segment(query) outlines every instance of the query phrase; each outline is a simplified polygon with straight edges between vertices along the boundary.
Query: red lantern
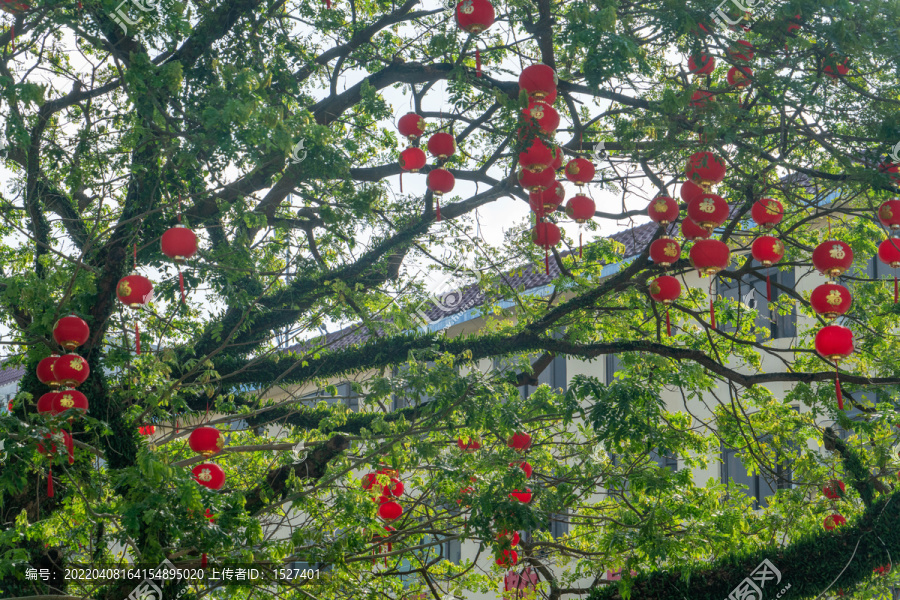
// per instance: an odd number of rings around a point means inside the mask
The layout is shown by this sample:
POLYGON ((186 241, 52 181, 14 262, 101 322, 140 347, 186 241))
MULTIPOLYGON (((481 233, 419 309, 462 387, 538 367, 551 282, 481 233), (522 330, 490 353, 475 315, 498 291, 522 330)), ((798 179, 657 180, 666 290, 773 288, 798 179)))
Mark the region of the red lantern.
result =
POLYGON ((769 198, 762 198, 754 203, 751 209, 751 216, 756 223, 765 229, 771 229, 782 220, 784 212, 782 204, 777 200, 769 198))
POLYGON ((846 66, 850 57, 846 57, 842 63, 838 64, 837 59, 833 53, 828 56, 830 57, 822 62, 825 64, 823 71, 827 76, 834 80, 838 79, 839 76, 844 76, 849 72, 849 68, 846 66))
POLYGON ((900 164, 888 161, 880 164, 878 167, 879 172, 888 174, 891 179, 896 183, 900 183, 900 164))
POLYGON ((584 223, 593 218, 596 208, 594 201, 588 197, 583 195, 576 195, 567 202, 566 211, 567 215, 578 223, 584 223))
POLYGON ((702 196, 705 192, 701 187, 692 181, 688 180, 682 184, 680 191, 680 196, 685 202, 689 203, 702 196))
POLYGON ((689 253, 689 258, 692 265, 703 275, 714 275, 728 266, 730 258, 730 251, 727 245, 723 242, 719 240, 703 239, 695 242, 689 253))
POLYGON ((530 102, 528 107, 522 111, 522 115, 526 122, 533 121, 544 134, 551 135, 555 132, 559 125, 560 119, 558 112, 551 106, 544 102, 534 100, 530 102))
POLYGON ((219 452, 223 449, 225 443, 224 438, 219 430, 213 427, 204 426, 194 429, 191 433, 188 440, 191 450, 202 455, 207 458, 219 452))
POLYGON ((502 551, 501 555, 496 559, 496 565, 506 568, 516 565, 518 561, 518 553, 514 550, 508 549, 502 551))
POLYGON ((508 495, 513 498, 525 504, 529 504, 532 499, 532 492, 530 488, 525 488, 524 492, 516 489, 508 495))
POLYGON ((77 390, 69 389, 59 391, 53 399, 52 413, 59 414, 71 409, 85 414, 89 409, 89 404, 85 395, 77 390))
POLYGON ((680 214, 678 203, 672 198, 665 196, 659 196, 652 201, 648 206, 647 212, 651 220, 662 226, 668 225, 676 220, 680 214))
POLYGON ((90 335, 90 331, 86 322, 82 319, 74 315, 69 315, 58 320, 53 330, 53 336, 55 341, 65 349, 70 351, 83 344, 87 341, 90 335))
POLYGON ((847 523, 846 519, 840 514, 833 514, 826 517, 823 522, 823 525, 826 530, 831 531, 837 527, 843 525, 847 523))
POLYGON ((493 5, 487 0, 464 0, 456 6, 455 13, 456 21, 460 29, 472 34, 478 34, 489 28, 494 23, 495 17, 495 11, 493 5))
POLYGON ((55 407, 55 400, 59 392, 49 392, 42 395, 39 399, 36 405, 37 412, 42 415, 47 414, 53 415, 57 414, 55 407))
POLYGON ((663 275, 653 280, 649 286, 649 292, 651 297, 656 301, 667 305, 671 304, 681 296, 681 285, 677 278, 667 275, 663 275))
POLYGON ((83 358, 78 355, 70 353, 60 357, 53 363, 52 368, 54 376, 60 385, 71 387, 76 387, 85 381, 91 372, 88 363, 83 358))
POLYGON ((679 258, 681 254, 681 248, 679 243, 673 239, 664 237, 653 241, 650 245, 649 251, 649 255, 653 262, 662 266, 667 267, 675 263, 679 258))
POLYGON ((533 472, 533 468, 528 462, 524 462, 524 461, 517 464, 515 463, 510 463, 510 467, 514 467, 517 466, 522 469, 525 474, 526 478, 531 478, 533 472))
POLYGON ((147 425, 145 426, 139 426, 138 429, 140 435, 147 436, 151 435, 155 433, 156 429, 155 425, 147 425))
POLYGON ((455 153, 455 141, 453 137, 450 133, 443 132, 439 132, 432 135, 427 142, 427 148, 429 153, 433 156, 439 159, 447 159, 455 153))
POLYGON ((165 231, 161 239, 161 246, 163 254, 178 262, 182 262, 194 255, 197 251, 198 247, 197 237, 192 230, 181 224, 179 224, 165 231))
POLYGON ((378 517, 386 521, 392 521, 401 517, 403 513, 403 507, 398 503, 390 500, 386 497, 382 497, 380 500, 381 503, 377 510, 378 517))
POLYGON ((711 232, 701 227, 689 218, 684 218, 681 223, 681 234, 688 240, 703 239, 711 237, 711 232))
POLYGON ((728 55, 732 60, 737 61, 749 62, 754 56, 754 47, 750 42, 743 40, 738 40, 734 46, 728 50, 728 55))
POLYGON ((727 73, 726 78, 729 84, 740 89, 750 85, 753 72, 749 67, 731 67, 727 73))
POLYGON ((815 336, 815 347, 817 352, 823 357, 834 362, 837 362, 851 355, 854 351, 853 342, 853 334, 851 330, 845 327, 838 325, 829 325, 822 328, 815 336))
POLYGON ((880 261, 894 268, 900 267, 900 238, 888 238, 879 244, 878 255, 880 261))
POLYGON ((476 438, 468 438, 464 441, 462 438, 458 438, 457 443, 458 448, 465 452, 472 452, 476 451, 481 448, 480 441, 476 438))
POLYGON ((561 147, 554 145, 552 148, 553 157, 553 162, 551 163, 551 167, 554 171, 558 171, 562 166, 562 161, 564 157, 564 154, 561 147))
POLYGON ((538 173, 549 168, 553 161, 553 152, 544 142, 535 137, 525 151, 519 153, 519 163, 524 169, 534 173, 538 173))
POLYGON ((532 239, 535 244, 547 250, 559 244, 561 240, 561 232, 556 224, 549 222, 538 222, 532 232, 532 239))
POLYGON ((770 266, 779 262, 784 257, 785 247, 781 240, 772 236, 762 236, 754 240, 751 249, 751 253, 754 259, 764 266, 770 266))
POLYGON ((546 214, 554 212, 562 202, 565 196, 565 190, 559 181, 555 181, 550 187, 543 191, 531 194, 529 198, 529 203, 533 211, 542 216, 546 214))
POLYGON ((707 193, 689 204, 687 210, 687 216, 693 221, 705 229, 711 231, 722 224, 728 217, 730 210, 728 204, 722 197, 715 194, 707 193))
POLYGON ((417 172, 426 164, 426 156, 422 148, 410 147, 401 152, 400 155, 399 162, 402 170, 412 172, 417 172))
POLYGON ((52 368, 53 363, 60 357, 56 354, 52 354, 52 355, 41 360, 38 364, 36 370, 36 376, 40 382, 51 387, 59 387, 60 384, 53 373, 52 368))
POLYGON ((844 494, 845 490, 845 485, 842 481, 838 480, 834 480, 827 486, 823 487, 823 493, 827 498, 832 499, 837 499, 841 498, 844 494))
POLYGON ((813 290, 810 300, 811 305, 815 312, 830 320, 842 315, 848 311, 852 305, 852 296, 849 290, 845 287, 841 285, 832 283, 828 283, 818 286, 813 290))
POLYGON ((408 138, 411 141, 417 138, 423 134, 425 122, 424 118, 414 113, 408 113, 400 118, 397 124, 398 129, 401 135, 408 138))
POLYGON ((825 275, 832 277, 836 277, 843 273, 852 265, 853 259, 853 252, 849 245, 841 241, 834 240, 830 240, 822 243, 817 246, 812 255, 812 261, 815 268, 825 275))
POLYGON ((130 308, 135 309, 140 308, 151 301, 153 293, 153 286, 149 279, 136 273, 132 274, 122 278, 117 285, 116 292, 118 299, 130 308))
POLYGON ((793 32, 800 29, 801 14, 800 16, 799 14, 794 16, 796 17, 786 19, 788 24, 786 30, 787 35, 793 36, 793 32))
POLYGON ((538 100, 542 100, 551 105, 555 99, 557 94, 556 90, 558 83, 558 79, 555 71, 549 66, 542 64, 536 64, 525 68, 519 77, 519 83, 520 89, 525 91, 530 98, 538 100))
POLYGON ((688 68, 691 73, 697 75, 708 75, 713 73, 716 62, 713 56, 705 53, 701 53, 698 55, 692 55, 688 61, 688 68))
POLYGON ((552 186, 555 181, 556 174, 552 168, 548 168, 544 170, 536 173, 523 169, 520 169, 517 174, 520 185, 530 192, 541 192, 552 186))
POLYGON ((452 191, 455 185, 455 178, 451 172, 442 168, 431 169, 426 178, 426 186, 437 196, 441 196, 452 191))
POLYGON ((705 90, 696 90, 692 95, 690 101, 690 106, 698 108, 705 108, 708 102, 715 100, 713 93, 705 90))
POLYGON ((707 190, 714 184, 718 184, 723 180, 727 170, 725 163, 709 151, 695 153, 691 155, 685 168, 685 174, 688 179, 692 180, 705 190, 707 190))
POLYGON ((222 488, 225 482, 225 474, 221 467, 214 463, 200 463, 192 469, 192 473, 195 479, 199 484, 212 490, 218 490, 222 488))
POLYGON ((892 230, 900 229, 900 199, 895 198, 882 203, 878 211, 878 216, 881 223, 892 230))
POLYGON ((578 185, 583 185, 589 183, 593 180, 595 173, 595 168, 592 162, 583 158, 576 158, 571 160, 566 164, 565 171, 566 178, 578 185))
POLYGON ((45 433, 44 438, 49 441, 46 446, 40 441, 37 448, 39 453, 44 456, 52 459, 58 452, 61 448, 57 448, 57 443, 66 449, 69 456, 69 464, 74 463, 73 455, 74 449, 73 439, 67 431, 63 430, 59 430, 52 433, 45 433))
POLYGON ((508 438, 507 445, 517 451, 522 452, 530 448, 532 442, 529 434, 522 432, 516 432, 508 438))
POLYGON ((519 544, 520 540, 520 534, 516 531, 511 532, 504 530, 497 534, 496 539, 501 545, 513 547, 519 544))

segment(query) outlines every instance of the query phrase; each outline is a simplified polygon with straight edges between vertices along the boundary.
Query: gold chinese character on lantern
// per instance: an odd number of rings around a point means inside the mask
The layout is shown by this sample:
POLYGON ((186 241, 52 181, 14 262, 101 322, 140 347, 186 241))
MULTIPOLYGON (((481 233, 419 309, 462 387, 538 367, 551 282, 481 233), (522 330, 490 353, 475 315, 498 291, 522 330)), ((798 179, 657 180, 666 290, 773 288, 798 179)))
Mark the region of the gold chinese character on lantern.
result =
POLYGON ((59 401, 60 405, 66 408, 70 408, 74 406, 74 401, 72 396, 68 394, 61 396, 59 401))
POLYGON ((470 14, 474 12, 474 9, 472 0, 467 0, 461 4, 459 11, 464 14, 470 14))
POLYGON ((673 257, 677 256, 677 250, 675 245, 673 244, 667 244, 664 249, 664 253, 666 256, 673 257))
POLYGON ((887 205, 883 205, 880 210, 880 215, 883 220, 890 220, 893 216, 890 206, 887 205))
POLYGON ((833 306, 839 306, 842 302, 842 293, 838 290, 831 290, 826 297, 826 302, 833 306))
POLYGON ((776 203, 774 201, 770 201, 765 203, 765 209, 767 214, 775 215, 780 213, 779 212, 776 207, 776 203))
POLYGON ((129 284, 127 280, 122 280, 118 286, 118 292, 120 296, 126 297, 131 295, 132 291, 129 284))
POLYGON ((699 208, 702 212, 709 213, 713 213, 715 210, 715 204, 711 199, 707 198, 700 203, 699 208))
POLYGON ((79 371, 83 370, 84 366, 83 361, 80 357, 75 357, 70 362, 70 367, 74 370, 79 371))
POLYGON ((839 260, 845 258, 846 254, 843 248, 838 244, 834 244, 829 252, 830 257, 834 258, 839 260))
POLYGON ((531 110, 531 116, 536 119, 542 119, 544 116, 544 112, 541 108, 537 107, 531 110))
POLYGON ((657 200, 654 204, 654 208, 655 212, 664 213, 668 207, 667 203, 663 200, 657 200))
POLYGON ((773 252, 781 257, 784 253, 784 247, 783 243, 779 240, 776 240, 773 244, 773 252))
POLYGON ((651 294, 659 294, 661 291, 661 289, 658 283, 659 282, 654 281, 650 283, 649 289, 651 294))
POLYGON ((209 469, 203 469, 198 476, 199 479, 206 482, 211 481, 212 477, 212 476, 209 469))
POLYGON ((580 170, 576 163, 573 162, 568 164, 566 169, 568 173, 573 174, 571 175, 576 175, 578 174, 580 170))

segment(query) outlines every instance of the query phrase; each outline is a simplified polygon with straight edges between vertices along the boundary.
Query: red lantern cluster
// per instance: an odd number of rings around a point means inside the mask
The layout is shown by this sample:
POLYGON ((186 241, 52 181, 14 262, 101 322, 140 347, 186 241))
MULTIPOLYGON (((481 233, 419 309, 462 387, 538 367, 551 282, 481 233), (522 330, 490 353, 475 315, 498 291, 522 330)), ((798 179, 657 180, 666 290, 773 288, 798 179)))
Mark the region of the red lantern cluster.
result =
MULTIPOLYGON (((204 426, 194 429, 191 433, 188 440, 190 448, 195 452, 207 458, 221 451, 224 446, 224 440, 219 431, 212 427, 204 426)), ((225 484, 225 474, 222 468, 215 463, 205 462, 195 466, 192 470, 195 480, 201 485, 213 490, 220 490, 225 484)))
POLYGON ((394 521, 404 514, 402 506, 392 499, 402 495, 405 487, 394 469, 381 469, 373 473, 369 473, 362 478, 362 487, 372 494, 372 500, 378 504, 377 513, 378 517, 385 521, 394 521))

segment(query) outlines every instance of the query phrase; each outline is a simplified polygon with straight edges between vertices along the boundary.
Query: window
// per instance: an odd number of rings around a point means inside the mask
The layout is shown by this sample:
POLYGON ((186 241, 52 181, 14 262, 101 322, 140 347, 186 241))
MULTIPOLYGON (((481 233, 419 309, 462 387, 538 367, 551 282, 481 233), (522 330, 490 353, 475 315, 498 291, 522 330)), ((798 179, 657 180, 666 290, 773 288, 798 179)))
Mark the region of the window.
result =
POLYGON ((461 560, 461 541, 458 539, 452 539, 444 542, 439 546, 441 555, 445 559, 454 564, 460 564, 461 560))
POLYGON ((607 385, 613 382, 615 379, 614 375, 619 369, 621 362, 618 356, 614 354, 607 354, 605 357, 605 382, 607 385))
MULTIPOLYGON (((531 395, 539 385, 546 384, 551 388, 558 391, 566 391, 567 387, 567 381, 566 358, 563 356, 555 356, 552 361, 537 377, 538 382, 538 386, 528 385, 520 386, 520 397, 524 399, 531 395)), ((508 368, 512 362, 504 358, 494 359, 494 369, 500 369, 508 368)), ((537 354, 528 356, 528 361, 532 364, 540 358, 541 354, 537 354)))
POLYGON ((345 382, 337 385, 337 396, 329 396, 324 389, 319 389, 311 393, 304 395, 301 399, 306 400, 310 400, 309 405, 314 405, 323 400, 329 405, 338 402, 344 403, 350 410, 359 411, 359 397, 352 389, 350 382, 345 382))
MULTIPOLYGON (((787 315, 780 315, 771 310, 766 295, 766 280, 750 276, 745 280, 719 280, 718 293, 725 297, 741 302, 750 308, 758 311, 758 315, 755 321, 757 327, 769 330, 773 339, 782 338, 788 338, 796 336, 796 310, 792 309, 791 313, 787 315)), ((770 276, 772 283, 772 299, 773 303, 777 300, 782 291, 776 285, 793 288, 795 284, 795 275, 793 269, 779 271, 773 267, 766 269, 762 269, 760 274, 770 276)), ((723 331, 734 331, 734 328, 722 325, 723 331)))
POLYGON ((650 458, 661 468, 668 468, 675 472, 678 470, 678 464, 677 457, 669 451, 664 450, 660 452, 661 449, 654 449, 650 451, 650 458))
POLYGON ((561 513, 557 513, 551 514, 550 532, 553 538, 556 539, 565 535, 568 533, 569 526, 568 517, 568 511, 561 513))
POLYGON ((891 279, 898 274, 897 270, 882 262, 876 255, 867 261, 865 272, 857 275, 859 277, 867 277, 874 280, 891 279))

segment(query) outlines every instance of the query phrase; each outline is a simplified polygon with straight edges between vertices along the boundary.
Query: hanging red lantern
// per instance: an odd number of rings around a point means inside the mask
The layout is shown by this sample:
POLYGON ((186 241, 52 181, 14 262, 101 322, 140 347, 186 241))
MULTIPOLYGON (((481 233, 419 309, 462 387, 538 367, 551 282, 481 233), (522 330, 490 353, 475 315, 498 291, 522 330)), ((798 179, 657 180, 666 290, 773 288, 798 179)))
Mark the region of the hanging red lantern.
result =
POLYGON ((71 353, 60 357, 53 363, 52 368, 54 376, 61 386, 76 387, 85 381, 91 372, 88 363, 81 356, 71 353))
POLYGON ((649 249, 649 255, 652 261, 661 266, 666 267, 671 266, 680 258, 681 250, 680 244, 676 240, 669 238, 661 237, 651 243, 649 249))
POLYGON ((36 376, 40 382, 51 387, 59 387, 60 383, 53 374, 52 367, 55 362, 60 356, 56 354, 52 354, 52 355, 41 360, 36 367, 36 376))
POLYGON ((881 223, 892 230, 900 229, 900 199, 896 198, 883 202, 878 211, 878 216, 881 223))
POLYGON ((520 89, 525 91, 530 98, 543 101, 549 104, 553 103, 557 94, 558 79, 555 71, 549 66, 542 64, 536 64, 525 68, 519 76, 519 83, 520 89))
POLYGON ((564 154, 561 147, 557 145, 553 145, 552 148, 553 157, 553 161, 550 166, 555 172, 562 168, 562 162, 564 158, 564 154))
POLYGON ((89 409, 89 404, 85 395, 77 390, 71 389, 66 389, 57 393, 53 400, 53 404, 52 411, 56 414, 60 414, 68 410, 72 409, 80 413, 86 413, 89 409))
POLYGON ((53 415, 57 414, 55 407, 55 400, 59 392, 49 392, 42 395, 37 402, 36 405, 37 412, 42 415, 53 415))
POLYGON ((481 448, 481 442, 476 438, 466 438, 465 440, 462 438, 458 438, 457 445, 459 449, 465 452, 474 452, 481 448))
POLYGON ((517 173, 518 180, 521 186, 530 192, 534 193, 543 191, 552 186, 555 181, 556 174, 552 168, 548 168, 544 170, 536 173, 523 169, 519 169, 517 173))
POLYGON ((525 490, 521 491, 517 489, 510 493, 509 497, 513 498, 525 504, 531 503, 532 497, 532 492, 530 488, 525 488, 525 490))
POLYGON ((693 181, 705 190, 708 190, 712 185, 720 183, 724 179, 727 169, 725 163, 711 152, 705 151, 692 154, 689 158, 685 170, 685 174, 688 179, 693 181))
POLYGON ((724 269, 728 266, 730 259, 730 251, 727 245, 720 240, 702 239, 695 242, 689 253, 689 258, 692 265, 703 275, 713 275, 724 269))
POLYGON ((192 473, 195 479, 199 484, 212 490, 219 490, 224 486, 225 480, 225 474, 221 467, 214 463, 200 463, 192 469, 192 473))
POLYGON ((533 473, 533 467, 527 462, 523 461, 518 463, 510 463, 510 467, 514 467, 519 466, 525 474, 525 478, 531 478, 533 473))
POLYGON ((442 168, 435 168, 428 173, 426 179, 426 186, 432 191, 435 196, 439 196, 452 191, 455 186, 455 178, 451 172, 442 168))
POLYGON ((878 171, 886 174, 896 183, 900 184, 900 164, 887 161, 878 165, 878 171))
POLYGON ((566 178, 578 185, 582 185, 590 183, 593 179, 595 175, 595 168, 592 162, 583 158, 576 158, 571 160, 566 164, 565 171, 566 178))
POLYGON ((710 75, 714 71, 716 62, 713 56, 705 53, 701 53, 698 55, 692 55, 688 61, 688 66, 690 73, 697 75, 710 75))
POLYGON ((408 147, 400 153, 399 162, 402 170, 412 172, 418 172, 426 163, 426 156, 424 152, 421 148, 413 147, 408 147))
POLYGON ((649 286, 649 292, 654 301, 660 302, 665 305, 670 305, 681 296, 681 285, 677 278, 667 275, 662 275, 653 280, 649 286))
POLYGON ((823 488, 823 494, 830 499, 838 499, 844 496, 845 490, 845 484, 840 480, 832 480, 829 485, 823 488))
POLYGON ((831 531, 837 527, 843 525, 847 523, 846 518, 839 514, 833 514, 826 517, 823 522, 823 525, 826 530, 831 531))
POLYGON ((738 40, 728 51, 728 55, 732 60, 737 61, 749 62, 754 56, 754 47, 750 42, 743 40, 738 40))
POLYGON ((727 73, 726 79, 729 84, 740 89, 750 85, 753 72, 749 67, 731 67, 727 73))
POLYGON ((163 254, 177 262, 183 262, 195 254, 198 249, 198 244, 197 237, 192 230, 181 224, 179 224, 165 231, 161 239, 161 247, 163 254))
POLYGON ((798 14, 793 17, 789 17, 786 19, 787 25, 786 30, 786 34, 790 36, 796 35, 792 32, 799 30, 801 28, 800 24, 801 20, 801 15, 798 14))
POLYGON ((784 211, 782 204, 777 200, 769 198, 762 198, 754 203, 751 208, 751 215, 753 219, 757 224, 765 229, 771 229, 783 219, 784 211))
POLYGON ((851 355, 854 351, 853 342, 853 334, 851 330, 845 327, 838 325, 828 325, 819 330, 815 337, 815 347, 817 352, 823 357, 833 362, 837 362, 851 355))
POLYGON ((88 339, 90 335, 90 331, 86 322, 82 319, 74 315, 69 315, 58 320, 53 330, 53 337, 56 342, 65 349, 70 351, 84 344, 88 339))
POLYGON ((443 132, 439 132, 432 135, 427 142, 427 148, 429 153, 433 156, 439 159, 446 159, 455 154, 455 138, 449 133, 443 132))
POLYGON ((684 218, 681 223, 681 233, 687 240, 704 239, 711 237, 711 232, 701 227, 689 218, 684 218))
POLYGON ((772 236, 762 236, 754 240, 751 249, 751 253, 754 259, 764 266, 770 266, 779 262, 784 257, 785 247, 781 240, 772 236))
POLYGON ((510 532, 506 530, 502 530, 497 534, 495 539, 504 547, 513 547, 518 545, 520 541, 520 536, 517 530, 510 532))
POLYGON ((147 304, 151 301, 153 294, 153 286, 149 279, 136 273, 132 274, 122 278, 117 285, 116 292, 118 299, 130 308, 135 309, 140 308, 147 304))
POLYGON ((562 202, 565 196, 565 190, 559 181, 554 181, 552 185, 542 192, 537 192, 530 194, 529 203, 532 210, 536 213, 541 216, 554 212, 562 202))
POLYGON ((823 60, 824 67, 823 72, 829 77, 834 80, 838 79, 838 77, 846 75, 849 71, 847 64, 849 60, 849 57, 844 58, 842 63, 838 64, 838 60, 835 54, 831 53, 827 59, 823 60))
POLYGON ((155 433, 156 429, 155 425, 148 425, 144 426, 139 426, 138 428, 139 434, 143 436, 147 436, 151 435, 155 433))
POLYGON ((408 113, 400 118, 397 124, 397 128, 401 135, 412 141, 421 136, 424 132, 425 119, 416 113, 408 113))
POLYGON ((580 224, 588 221, 593 218, 596 210, 595 202, 588 197, 583 195, 577 195, 570 199, 566 206, 566 212, 568 216, 580 224))
POLYGON ((558 127, 560 122, 560 117, 558 112, 550 105, 544 102, 536 100, 531 100, 527 108, 522 111, 523 119, 527 122, 533 122, 544 134, 549 135, 554 134, 558 127))
POLYGON ((647 212, 651 220, 662 226, 664 226, 676 221, 680 213, 678 204, 673 198, 665 196, 659 196, 652 201, 648 206, 647 212))
POLYGON ((726 201, 720 196, 710 193, 706 193, 698 199, 690 203, 687 208, 687 216, 701 227, 710 231, 723 224, 728 217, 730 209, 726 201))
POLYGON ((849 290, 845 287, 841 285, 832 283, 827 283, 818 286, 813 290, 810 300, 811 305, 815 312, 830 320, 846 313, 852 305, 852 296, 849 290))
POLYGON ((519 163, 524 169, 533 173, 539 173, 549 168, 553 161, 553 154, 550 148, 540 139, 534 138, 531 143, 524 152, 519 152, 519 163))
POLYGON ((380 500, 380 504, 377 510, 378 517, 386 521, 392 521, 401 517, 403 513, 403 507, 398 503, 390 500, 386 497, 382 497, 380 500))
POLYGON ((836 240, 829 240, 818 245, 813 252, 812 257, 812 261, 815 268, 825 275, 832 277, 837 277, 847 270, 852 265, 853 259, 853 252, 849 245, 844 242, 836 240))
POLYGON ((507 445, 517 451, 522 452, 530 448, 532 442, 531 437, 529 434, 522 432, 516 432, 508 438, 507 445))
POLYGON ((191 450, 208 458, 219 452, 223 449, 225 442, 224 438, 219 430, 213 427, 204 426, 194 429, 191 433, 188 440, 191 450))
POLYGON ((900 238, 888 238, 879 244, 878 255, 880 261, 894 268, 900 267, 900 238))
POLYGON ((545 249, 545 250, 558 245, 561 240, 561 233, 557 225, 551 222, 538 222, 532 232, 532 239, 535 244, 545 249))
POLYGON ((74 450, 74 444, 73 439, 67 431, 61 429, 50 433, 45 433, 43 437, 47 441, 46 445, 42 442, 38 442, 37 448, 39 453, 44 456, 52 459, 61 449, 65 448, 70 459, 69 464, 74 464, 73 454, 74 450))
POLYGON ((508 550, 503 550, 501 554, 497 557, 496 562, 497 565, 506 568, 516 565, 518 561, 518 554, 515 550, 507 549, 508 550))
POLYGON ((456 21, 459 28, 468 33, 474 34, 478 34, 489 28, 495 22, 495 11, 493 5, 487 0, 464 0, 456 5, 455 11, 456 21))
POLYGON ((705 108, 708 104, 708 102, 715 101, 714 93, 704 90, 697 90, 693 92, 690 101, 690 106, 698 108, 705 108))
POLYGON ((681 197, 687 204, 702 196, 705 192, 702 188, 691 180, 687 180, 681 185, 680 192, 681 197))

